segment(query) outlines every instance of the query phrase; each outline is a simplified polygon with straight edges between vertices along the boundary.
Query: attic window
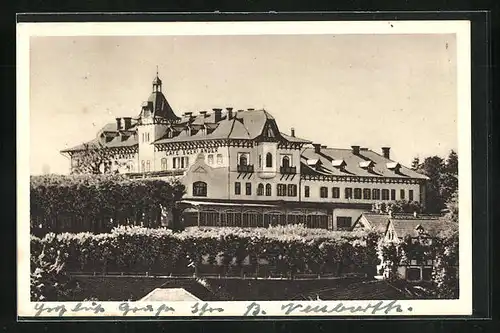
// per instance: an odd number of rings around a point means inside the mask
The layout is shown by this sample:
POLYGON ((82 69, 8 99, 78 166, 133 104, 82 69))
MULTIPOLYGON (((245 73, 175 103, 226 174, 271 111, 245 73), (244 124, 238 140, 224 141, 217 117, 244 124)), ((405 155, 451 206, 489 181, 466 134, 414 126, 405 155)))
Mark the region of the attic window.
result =
POLYGON ((399 163, 395 162, 391 162, 386 164, 387 168, 396 172, 400 172, 399 171, 401 167, 401 165, 399 163))
POLYGON ((319 164, 319 160, 317 159, 308 159, 307 161, 307 165, 312 166, 317 166, 319 164))
POLYGON ((346 163, 343 159, 339 160, 332 160, 332 166, 341 170, 342 172, 345 169, 346 163))
POLYGON ((364 169, 368 169, 373 168, 374 164, 373 161, 361 161, 363 162, 359 162, 359 166, 364 169))

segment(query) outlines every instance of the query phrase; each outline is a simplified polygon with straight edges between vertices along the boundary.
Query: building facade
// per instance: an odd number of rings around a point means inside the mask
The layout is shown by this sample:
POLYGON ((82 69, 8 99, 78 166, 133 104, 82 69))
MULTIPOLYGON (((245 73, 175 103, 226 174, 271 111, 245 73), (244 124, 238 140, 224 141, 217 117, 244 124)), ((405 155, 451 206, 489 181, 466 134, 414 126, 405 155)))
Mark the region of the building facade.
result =
POLYGON ((304 223, 309 227, 338 230, 349 229, 362 213, 371 210, 373 203, 400 200, 424 202, 426 177, 390 159, 390 147, 382 147, 380 153, 358 146, 347 149, 330 148, 296 136, 294 128, 287 134, 281 131, 272 115, 265 110, 240 110, 216 108, 210 111, 186 112, 179 116, 173 110, 162 92, 162 82, 157 75, 152 84, 152 91, 147 101, 143 103, 138 117, 124 117, 104 126, 93 140, 62 152, 70 156, 72 168, 77 168, 89 149, 105 150, 113 159, 108 168, 115 172, 128 174, 131 178, 164 178, 177 177, 186 185, 186 194, 181 202, 185 226, 235 226, 250 227, 304 223))

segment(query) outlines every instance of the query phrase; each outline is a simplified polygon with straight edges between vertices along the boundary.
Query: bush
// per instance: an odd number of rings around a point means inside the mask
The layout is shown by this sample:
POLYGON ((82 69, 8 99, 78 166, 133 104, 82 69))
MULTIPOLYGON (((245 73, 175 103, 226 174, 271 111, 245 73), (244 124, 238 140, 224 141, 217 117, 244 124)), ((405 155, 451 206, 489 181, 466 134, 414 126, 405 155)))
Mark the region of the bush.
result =
POLYGON ((99 234, 83 233, 73 234, 67 233, 46 235, 42 240, 32 236, 32 247, 40 249, 40 244, 46 248, 57 249, 68 254, 67 267, 69 271, 104 272, 152 272, 166 274, 183 274, 191 272, 199 273, 201 268, 207 266, 218 266, 223 269, 222 274, 226 274, 232 269, 242 269, 244 260, 248 257, 255 267, 257 260, 267 260, 270 266, 274 266, 279 274, 292 277, 299 273, 321 274, 334 272, 340 275, 344 268, 351 266, 368 273, 377 263, 376 243, 378 236, 371 233, 363 233, 341 232, 309 229, 302 226, 292 226, 268 228, 242 229, 237 228, 189 229, 178 234, 166 229, 157 229, 121 226, 113 229, 111 233, 99 234), (221 265, 215 265, 218 254, 221 258, 221 265), (193 270, 187 268, 191 264, 193 270))
POLYGON ((40 236, 48 232, 108 232, 114 227, 120 225, 142 225, 156 227, 160 225, 162 213, 165 209, 171 209, 184 193, 184 186, 177 180, 168 181, 156 180, 132 180, 123 175, 73 175, 69 176, 55 175, 46 175, 42 176, 32 176, 30 182, 30 212, 32 232, 40 236))
POLYGON ((459 263, 458 258, 458 228, 452 228, 440 233, 429 243, 424 239, 417 242, 410 237, 405 238, 402 242, 397 243, 389 242, 380 242, 378 246, 378 251, 379 257, 383 263, 382 268, 389 273, 389 278, 393 279, 397 278, 397 270, 398 266, 408 265, 412 259, 420 263, 425 262, 428 260, 433 260, 432 275, 432 282, 435 288, 435 296, 439 298, 458 298, 458 267, 459 263))

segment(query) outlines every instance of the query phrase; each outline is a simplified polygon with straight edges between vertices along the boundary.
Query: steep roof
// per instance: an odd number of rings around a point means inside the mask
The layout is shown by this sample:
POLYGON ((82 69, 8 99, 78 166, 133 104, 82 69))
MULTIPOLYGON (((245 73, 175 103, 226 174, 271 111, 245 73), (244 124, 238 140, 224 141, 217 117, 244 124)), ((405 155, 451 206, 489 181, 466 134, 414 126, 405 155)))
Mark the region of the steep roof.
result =
MULTIPOLYGON (((274 117, 265 110, 247 110, 235 112, 233 117, 230 119, 225 115, 221 115, 216 123, 214 113, 207 113, 204 115, 191 116, 193 115, 183 116, 177 125, 183 124, 188 125, 205 126, 207 130, 205 135, 198 131, 196 135, 188 135, 183 131, 170 138, 166 135, 154 142, 156 144, 171 143, 191 141, 223 139, 238 139, 249 140, 258 138, 262 133, 266 125, 271 122, 277 127, 275 123, 274 117)), ((290 142, 305 143, 310 143, 310 141, 285 135, 278 131, 277 135, 281 135, 282 138, 290 142)))
POLYGON ((364 218, 364 221, 366 221, 369 227, 373 229, 374 231, 383 233, 386 231, 388 223, 389 223, 389 215, 379 214, 363 213, 358 220, 364 218))
POLYGON ((438 235, 442 231, 450 229, 456 227, 456 223, 449 222, 442 219, 434 219, 417 218, 413 219, 390 219, 390 224, 396 233, 397 237, 402 238, 408 236, 415 237, 419 235, 417 227, 419 226, 423 228, 424 233, 428 234, 429 236, 434 237, 438 235))
POLYGON ((302 162, 307 165, 306 160, 318 160, 321 162, 319 168, 308 170, 319 174, 339 176, 346 176, 353 175, 371 177, 411 178, 423 179, 427 179, 427 177, 403 166, 398 170, 394 170, 390 168, 393 161, 369 149, 364 149, 360 150, 359 154, 355 154, 351 149, 329 148, 321 148, 318 154, 314 148, 306 148, 302 154, 302 162), (332 165, 332 161, 342 160, 346 163, 343 169, 332 165), (373 162, 373 168, 363 168, 364 164, 369 161, 373 162))

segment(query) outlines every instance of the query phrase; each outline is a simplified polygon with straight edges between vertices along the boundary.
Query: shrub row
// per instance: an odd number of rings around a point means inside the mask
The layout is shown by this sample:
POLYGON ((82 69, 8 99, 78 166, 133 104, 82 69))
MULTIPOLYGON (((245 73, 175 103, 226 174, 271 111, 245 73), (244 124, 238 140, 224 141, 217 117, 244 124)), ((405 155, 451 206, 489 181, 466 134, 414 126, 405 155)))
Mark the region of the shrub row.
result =
POLYGON ((329 273, 340 275, 345 267, 356 267, 361 271, 370 270, 373 276, 378 263, 377 252, 377 243, 379 236, 374 233, 361 233, 315 230, 296 225, 266 228, 244 229, 235 228, 189 229, 181 233, 175 233, 165 228, 155 229, 139 227, 117 227, 109 233, 98 234, 86 233, 73 234, 69 233, 55 234, 51 233, 42 238, 31 236, 31 254, 36 256, 43 252, 45 256, 56 258, 58 249, 67 258, 66 269, 75 272, 150 272, 154 274, 183 274, 187 272, 201 274, 206 266, 217 266, 220 274, 227 275, 230 270, 242 271, 245 262, 254 272, 259 269, 259 263, 265 261, 283 276, 292 276, 298 273, 320 274, 329 273))
POLYGON ((57 175, 44 175, 42 176, 32 176, 30 180, 30 208, 32 233, 42 235, 48 232, 109 232, 114 226, 123 225, 143 225, 155 228, 161 224, 162 209, 171 209, 184 193, 184 186, 178 181, 146 180, 132 180, 122 175, 73 175, 69 176, 57 175))

